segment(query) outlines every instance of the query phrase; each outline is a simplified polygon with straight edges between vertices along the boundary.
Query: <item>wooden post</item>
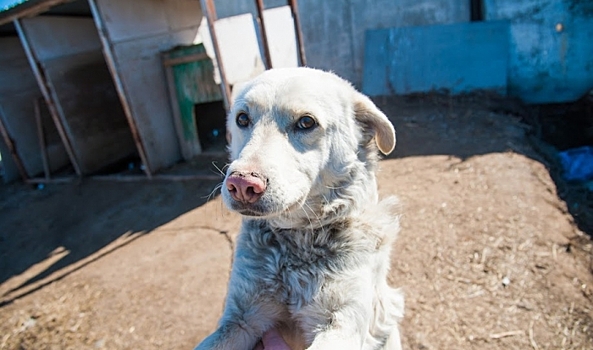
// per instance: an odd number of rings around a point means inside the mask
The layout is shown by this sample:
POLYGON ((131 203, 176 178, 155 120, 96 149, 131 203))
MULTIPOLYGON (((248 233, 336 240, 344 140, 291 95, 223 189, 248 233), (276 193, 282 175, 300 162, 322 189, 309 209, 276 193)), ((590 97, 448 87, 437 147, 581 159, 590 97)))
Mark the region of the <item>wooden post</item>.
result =
POLYGON ((41 116, 40 103, 42 103, 42 99, 34 99, 35 114, 35 118, 37 129, 39 144, 44 171, 45 179, 48 180, 50 179, 50 171, 48 155, 47 150, 44 130, 41 116))
POLYGON ((5 126, 0 115, 0 135, 4 140, 14 161, 20 174, 22 179, 26 182, 28 178, 28 176, 21 159, 17 152, 16 147, 5 126))
POLYGON ((149 178, 152 177, 152 169, 150 165, 144 145, 127 99, 126 91, 120 78, 114 56, 111 50, 111 44, 107 36, 107 32, 101 14, 100 14, 95 0, 88 0, 89 5, 95 22, 102 45, 105 59, 112 76, 121 103, 137 149, 142 162, 144 166, 144 172, 149 178))
POLYGON ((54 101, 54 94, 46 80, 45 75, 41 69, 36 57, 30 47, 28 39, 23 29, 19 19, 15 19, 14 24, 22 44, 28 60, 38 83, 40 89, 46 101, 54 122, 70 160, 71 163, 77 175, 81 176, 82 173, 71 144, 60 116, 60 112, 54 101))

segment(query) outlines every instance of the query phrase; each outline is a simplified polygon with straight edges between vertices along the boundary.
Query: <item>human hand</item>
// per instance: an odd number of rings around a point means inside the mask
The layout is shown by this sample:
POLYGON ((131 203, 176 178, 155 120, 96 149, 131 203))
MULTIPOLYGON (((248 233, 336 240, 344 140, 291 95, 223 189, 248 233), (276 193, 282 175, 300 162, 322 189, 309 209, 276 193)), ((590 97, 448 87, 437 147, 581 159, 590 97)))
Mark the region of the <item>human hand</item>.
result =
POLYGON ((264 334, 261 341, 255 346, 254 350, 291 350, 289 346, 285 342, 279 333, 275 329, 271 329, 264 334))

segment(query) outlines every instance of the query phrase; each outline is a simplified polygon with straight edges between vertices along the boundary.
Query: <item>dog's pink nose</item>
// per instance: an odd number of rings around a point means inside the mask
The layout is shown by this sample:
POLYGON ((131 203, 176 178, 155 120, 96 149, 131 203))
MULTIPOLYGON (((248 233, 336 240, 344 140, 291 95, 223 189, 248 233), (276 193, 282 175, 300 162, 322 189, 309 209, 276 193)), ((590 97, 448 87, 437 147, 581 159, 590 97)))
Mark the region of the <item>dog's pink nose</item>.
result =
POLYGON ((253 204, 262 196, 266 189, 266 183, 261 175, 257 173, 249 173, 233 172, 226 180, 226 186, 232 198, 237 201, 247 204, 248 203, 253 204))

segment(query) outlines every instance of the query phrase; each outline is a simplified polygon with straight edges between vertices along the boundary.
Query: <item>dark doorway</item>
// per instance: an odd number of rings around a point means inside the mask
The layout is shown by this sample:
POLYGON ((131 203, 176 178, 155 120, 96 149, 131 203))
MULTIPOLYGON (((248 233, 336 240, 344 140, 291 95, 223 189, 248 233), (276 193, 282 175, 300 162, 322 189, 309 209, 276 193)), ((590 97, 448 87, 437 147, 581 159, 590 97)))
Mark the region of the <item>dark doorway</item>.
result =
POLYGON ((222 101, 216 101, 212 102, 202 103, 194 105, 194 113, 201 147, 203 152, 224 152, 226 145, 226 112, 222 101))
POLYGON ((482 0, 470 0, 470 19, 472 22, 479 21, 483 21, 484 19, 483 5, 482 0))

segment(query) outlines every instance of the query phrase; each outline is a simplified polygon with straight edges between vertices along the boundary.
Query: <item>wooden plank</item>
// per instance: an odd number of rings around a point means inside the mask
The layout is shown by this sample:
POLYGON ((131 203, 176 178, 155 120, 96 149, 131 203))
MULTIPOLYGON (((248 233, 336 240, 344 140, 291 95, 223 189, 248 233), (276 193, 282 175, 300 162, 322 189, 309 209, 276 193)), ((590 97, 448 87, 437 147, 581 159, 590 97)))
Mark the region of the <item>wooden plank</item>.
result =
POLYGON ((442 90, 455 94, 478 90, 490 90, 506 95, 508 61, 509 23, 501 21, 493 22, 477 22, 446 25, 395 28, 367 31, 363 85, 363 92, 371 96, 435 91, 442 90))
POLYGON ((32 178, 25 180, 25 183, 30 184, 55 184, 68 183, 81 179, 78 177, 56 177, 51 179, 43 178, 32 178))
POLYGON ((164 58, 162 63, 166 66, 172 66, 199 61, 202 60, 209 60, 210 58, 205 52, 203 53, 194 54, 182 57, 172 58, 164 58))
POLYGON ((143 141, 138 130, 138 127, 131 109, 127 95, 122 82, 114 56, 112 46, 107 36, 107 31, 101 14, 96 4, 95 0, 88 0, 103 48, 103 52, 108 67, 110 71, 121 103, 137 149, 142 162, 144 171, 149 178, 152 176, 152 170, 143 141))
MULTIPOLYGON (((142 175, 96 175, 88 177, 93 180, 103 181, 126 182, 133 182, 157 180, 162 181, 221 181, 222 177, 218 175, 199 175, 201 174, 179 175, 157 174, 149 177, 142 175)), ((80 177, 55 177, 50 179, 42 178, 29 178, 24 180, 25 183, 30 184, 53 184, 68 183, 80 180, 80 177)))
POLYGON ((221 181, 222 177, 218 175, 176 175, 156 174, 150 179, 144 176, 130 175, 114 175, 96 176, 92 176, 91 179, 95 180, 108 181, 131 182, 152 180, 171 181, 221 181))
POLYGON ((59 108, 56 104, 56 97, 49 84, 39 62, 30 46, 29 40, 21 24, 20 20, 16 19, 14 23, 16 29, 31 67, 36 78, 40 89, 45 99, 55 124, 71 163, 77 175, 82 175, 82 172, 71 143, 66 131, 59 108))
POLYGON ((2 137, 12 157, 22 179, 25 181, 29 178, 21 159, 18 154, 16 147, 5 126, 2 119, 2 115, 0 115, 0 137, 2 137))
POLYGON ((49 180, 51 175, 45 137, 45 132, 41 116, 41 108, 40 104, 44 102, 40 99, 35 99, 34 103, 35 113, 35 118, 37 130, 40 152, 42 160, 45 178, 45 179, 49 180))
MULTIPOLYGON (((18 37, 5 37, 0 39, 0 91, 0 108, 4 116, 5 127, 16 145, 18 153, 29 176, 34 176, 44 171, 40 154, 35 119, 35 101, 42 95, 22 45, 18 37)), ((44 126, 48 153, 51 160, 49 168, 53 171, 70 164, 66 151, 47 107, 44 104, 41 113, 44 126)), ((5 148, 6 159, 10 160, 8 148, 5 148)), ((13 173, 17 170, 14 164, 13 173)))

